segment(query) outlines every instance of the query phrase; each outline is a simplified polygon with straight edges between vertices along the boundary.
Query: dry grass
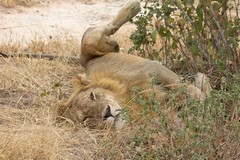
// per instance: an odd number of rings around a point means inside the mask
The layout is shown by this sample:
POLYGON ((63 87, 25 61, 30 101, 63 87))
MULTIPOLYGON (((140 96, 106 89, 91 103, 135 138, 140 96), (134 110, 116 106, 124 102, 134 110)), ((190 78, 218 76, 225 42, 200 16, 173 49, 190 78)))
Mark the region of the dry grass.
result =
POLYGON ((125 134, 119 134, 109 130, 101 132, 94 130, 89 130, 86 128, 80 128, 76 129, 71 123, 63 124, 55 122, 55 110, 61 100, 65 96, 67 96, 71 89, 71 78, 77 73, 81 72, 83 70, 78 66, 63 62, 50 61, 41 59, 13 58, 8 59, 1 59, 0 64, 0 111, 0 135, 1 139, 0 146, 0 159, 4 159, 8 160, 15 159, 20 159, 24 160, 29 159, 80 159, 91 159, 104 156, 107 151, 103 146, 104 143, 109 141, 109 143, 117 148, 117 141, 123 141, 121 137, 125 134))
MULTIPOLYGON (((68 97, 72 87, 71 79, 78 73, 84 71, 80 66, 64 61, 51 61, 43 59, 32 59, 21 57, 15 57, 6 59, 0 58, 0 135, 1 139, 0 146, 0 159, 10 160, 17 159, 21 160, 32 159, 67 159, 71 160, 88 159, 95 159, 113 157, 119 159, 130 158, 136 156, 136 151, 125 148, 124 144, 129 132, 134 131, 124 131, 120 133, 110 130, 101 131, 95 130, 90 130, 87 128, 77 128, 70 122, 62 124, 56 121, 55 111, 58 105, 64 97, 68 97)), ((64 39, 49 39, 49 41, 45 41, 35 38, 27 44, 22 44, 19 42, 6 42, 0 45, 0 51, 6 52, 10 54, 26 53, 48 53, 65 56, 78 56, 80 52, 80 42, 71 37, 66 36, 64 39)), ((122 46, 128 46, 125 36, 118 34, 115 38, 120 41, 126 43, 122 46)))
MULTIPOLYGON (((93 130, 83 127, 76 128, 71 121, 62 122, 56 121, 56 117, 55 113, 59 104, 64 97, 68 97, 71 91, 72 87, 71 79, 77 74, 84 71, 82 67, 64 60, 60 61, 51 61, 43 59, 33 59, 21 57, 14 57, 6 59, 0 58, 0 135, 1 139, 0 144, 0 159, 6 160, 49 159, 53 160, 66 159, 70 160, 89 159, 179 159, 202 158, 217 158, 220 156, 235 159, 240 157, 240 155, 236 152, 239 147, 236 130, 227 128, 226 124, 218 128, 214 128, 213 136, 204 131, 195 132, 195 123, 182 131, 174 127, 174 119, 175 113, 170 113, 168 118, 162 111, 170 106, 184 106, 186 111, 182 114, 190 114, 185 120, 189 123, 188 118, 196 117, 197 123, 201 118, 201 111, 206 109, 198 104, 188 104, 184 101, 179 104, 179 98, 172 101, 163 106, 156 105, 154 100, 150 98, 149 102, 145 103, 141 97, 138 102, 146 105, 137 107, 144 110, 131 117, 129 127, 119 132, 112 130, 93 130), (146 107, 150 109, 150 112, 144 112, 146 107), (198 115, 191 115, 190 111, 194 113, 198 115), (195 138, 199 135, 199 139, 195 138)), ((64 39, 50 39, 47 41, 35 38, 29 44, 14 43, 8 42, 0 45, 0 50, 11 54, 28 52, 33 53, 48 53, 65 56, 77 56, 80 52, 80 42, 71 37, 66 36, 64 39)), ((124 26, 114 37, 127 52, 131 44, 126 35, 130 34, 129 26, 124 26), (124 27, 129 28, 126 34, 124 27)), ((131 105, 129 111, 134 112, 136 106, 131 105)), ((204 116, 208 113, 218 113, 215 111, 207 111, 204 116)), ((201 128, 202 122, 196 124, 201 128)), ((209 127, 207 122, 202 125, 209 127)), ((211 104, 209 108, 215 108, 211 104)), ((231 125, 233 122, 227 122, 231 125)))
MULTIPOLYGON (((2 137, 0 144, 0 159, 12 160, 15 159, 23 160, 30 159, 67 159, 71 160, 88 159, 99 159, 103 158, 108 159, 134 159, 141 148, 142 147, 134 148, 135 143, 131 142, 140 125, 135 125, 140 122, 134 122, 133 126, 128 128, 120 132, 116 132, 113 130, 91 130, 83 127, 77 128, 69 121, 62 123, 56 122, 56 117, 55 113, 58 105, 64 97, 68 97, 71 91, 72 87, 71 79, 77 74, 84 71, 81 66, 65 61, 51 61, 43 59, 33 59, 21 57, 13 57, 8 59, 0 58, 0 137, 2 137)), ((78 56, 80 52, 80 42, 73 38, 67 36, 61 39, 49 39, 47 42, 40 39, 34 38, 30 43, 24 44, 17 42, 6 41, 4 44, 0 44, 0 51, 6 52, 10 54, 33 53, 48 53, 63 56, 78 56)), ((126 34, 130 35, 131 30, 131 26, 124 26, 114 37, 126 51, 131 47, 130 41, 126 34), (129 32, 125 33, 124 27, 128 28, 129 32)), ((158 143, 162 139, 158 137, 158 143)))
POLYGON ((53 110, 57 105, 60 99, 61 95, 67 89, 61 88, 54 88, 54 84, 63 82, 67 84, 71 76, 71 72, 76 66, 64 65, 63 63, 51 61, 21 58, 13 58, 11 59, 1 59, 1 67, 0 71, 1 83, 0 90, 1 98, 0 102, 1 116, 0 120, 1 126, 0 136, 4 137, 0 144, 1 145, 0 156, 3 159, 38 159, 42 158, 47 159, 56 159, 61 156, 59 149, 60 142, 63 142, 65 130, 54 125, 54 119, 53 110))
POLYGON ((5 41, 5 42, 0 44, 0 51, 5 52, 9 54, 20 53, 40 53, 38 54, 45 53, 52 54, 62 56, 79 56, 81 50, 80 47, 80 42, 76 39, 74 37, 68 36, 63 37, 58 37, 54 38, 50 37, 49 40, 44 40, 40 38, 36 37, 33 37, 31 41, 25 42, 14 42, 10 39, 5 41))
POLYGON ((4 7, 9 8, 16 7, 14 6, 20 5, 28 7, 34 5, 36 2, 36 0, 0 0, 0 6, 4 6, 4 7))

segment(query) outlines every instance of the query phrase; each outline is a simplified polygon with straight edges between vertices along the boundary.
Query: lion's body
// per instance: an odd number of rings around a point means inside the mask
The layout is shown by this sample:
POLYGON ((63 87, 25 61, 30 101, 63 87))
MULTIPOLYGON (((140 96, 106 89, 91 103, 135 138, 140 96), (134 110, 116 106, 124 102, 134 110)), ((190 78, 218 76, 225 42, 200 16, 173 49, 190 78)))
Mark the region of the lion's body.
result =
POLYGON ((123 109, 128 99, 132 96, 131 91, 134 87, 139 87, 148 93, 150 92, 154 92, 160 101, 165 100, 167 94, 169 90, 187 86, 186 87, 187 90, 192 97, 200 100, 204 99, 205 95, 200 89, 190 84, 182 84, 179 76, 172 71, 162 65, 158 61, 153 61, 132 55, 111 52, 101 56, 92 58, 87 61, 85 69, 86 74, 81 76, 77 80, 76 91, 70 99, 66 103, 64 108, 67 108, 66 116, 70 118, 75 122, 83 122, 90 127, 102 126, 98 124, 103 121, 107 106, 111 107, 110 112, 113 116, 107 121, 108 125, 112 126, 119 129, 126 124, 121 115, 119 117, 119 109, 123 109), (93 101, 91 97, 91 93, 97 95, 95 100, 93 101), (151 82, 156 78, 157 83, 151 82))
POLYGON ((92 75, 92 74, 104 72, 105 73, 109 73, 114 77, 116 77, 120 79, 127 87, 131 89, 135 86, 140 86, 144 88, 142 89, 147 89, 151 85, 152 85, 151 81, 153 78, 157 78, 159 80, 158 85, 166 86, 169 85, 179 84, 180 80, 179 81, 179 76, 172 71, 167 68, 163 66, 158 62, 156 61, 152 61, 139 57, 132 55, 126 54, 112 53, 108 53, 108 54, 89 60, 86 67, 86 74, 88 75, 92 75))

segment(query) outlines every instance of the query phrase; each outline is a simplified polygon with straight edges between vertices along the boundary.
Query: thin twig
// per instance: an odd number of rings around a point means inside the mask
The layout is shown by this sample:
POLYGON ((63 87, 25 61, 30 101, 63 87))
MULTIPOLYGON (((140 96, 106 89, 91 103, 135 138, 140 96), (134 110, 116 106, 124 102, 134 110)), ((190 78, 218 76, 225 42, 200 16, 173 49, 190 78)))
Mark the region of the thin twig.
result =
POLYGON ((236 11, 236 15, 239 20, 239 14, 238 9, 239 11, 238 6, 240 5, 238 0, 238 4, 236 1, 237 0, 234 0, 234 3, 236 11))
POLYGON ((215 23, 218 29, 218 31, 223 41, 225 48, 226 46, 228 50, 232 55, 234 58, 234 54, 230 48, 225 37, 222 29, 217 19, 216 18, 215 14, 214 13, 213 7, 210 5, 209 6, 210 10, 213 16, 214 23, 215 23))
MULTIPOLYGON (((203 45, 200 39, 198 38, 196 39, 197 45, 198 47, 205 58, 207 59, 209 64, 213 63, 212 62, 211 56, 210 58, 209 55, 206 51, 205 49, 204 51, 203 45)), ((185 16, 192 26, 194 27, 194 23, 193 21, 184 10, 180 3, 176 0, 172 0, 176 5, 177 6, 180 11, 181 9, 181 11, 185 16)))

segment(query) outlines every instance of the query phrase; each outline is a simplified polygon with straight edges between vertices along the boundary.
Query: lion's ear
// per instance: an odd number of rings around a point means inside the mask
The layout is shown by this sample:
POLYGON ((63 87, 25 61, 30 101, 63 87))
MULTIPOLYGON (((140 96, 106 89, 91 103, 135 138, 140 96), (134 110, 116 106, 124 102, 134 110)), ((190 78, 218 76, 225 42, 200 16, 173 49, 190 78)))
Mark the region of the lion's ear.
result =
POLYGON ((86 86, 90 84, 91 82, 91 81, 87 76, 86 74, 78 74, 74 80, 73 78, 73 82, 75 85, 82 86, 86 86))

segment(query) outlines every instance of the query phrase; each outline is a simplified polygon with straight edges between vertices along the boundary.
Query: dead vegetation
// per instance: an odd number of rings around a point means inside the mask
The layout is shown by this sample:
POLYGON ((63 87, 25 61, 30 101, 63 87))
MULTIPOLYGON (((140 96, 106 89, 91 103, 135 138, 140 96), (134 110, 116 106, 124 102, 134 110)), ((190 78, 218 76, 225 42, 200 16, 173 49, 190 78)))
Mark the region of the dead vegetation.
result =
POLYGON ((91 131, 86 128, 79 128, 77 131, 71 123, 65 124, 60 124, 55 122, 55 117, 54 112, 60 101, 62 96, 68 96, 68 93, 71 89, 71 79, 77 72, 81 72, 82 69, 77 66, 68 63, 52 61, 23 58, 12 58, 8 59, 1 59, 0 80, 0 132, 1 139, 0 146, 0 159, 23 159, 21 160, 30 159, 91 159, 101 146, 98 136, 98 131, 91 131))
MULTIPOLYGON (((83 71, 82 67, 74 63, 70 63, 64 60, 56 61, 51 61, 43 59, 34 59, 22 57, 14 57, 10 58, 0 58, 0 136, 2 140, 0 143, 0 159, 4 159, 8 160, 19 159, 25 160, 26 159, 69 159, 73 160, 86 159, 95 159, 111 157, 120 157, 116 159, 124 159, 124 157, 134 157, 137 151, 131 150, 127 150, 123 145, 127 136, 128 138, 128 132, 124 131, 117 133, 111 130, 100 131, 96 130, 90 130, 87 128, 77 128, 69 121, 62 123, 56 122, 55 111, 56 108, 64 97, 68 97, 72 87, 71 79, 77 74, 83 71), (126 155, 122 154, 126 151, 126 155)), ((49 53, 53 55, 68 56, 78 56, 80 52, 80 42, 71 37, 67 36, 61 39, 59 38, 52 38, 46 41, 40 39, 34 38, 29 43, 25 44, 18 42, 7 41, 4 43, 0 44, 0 51, 8 54, 35 53, 41 54, 45 53, 49 53)), ((125 36, 124 37, 121 30, 115 37, 117 40, 121 41, 123 46, 129 46, 125 36)))
POLYGON ((50 160, 65 159, 75 160, 84 159, 92 159, 107 158, 111 157, 115 159, 123 159, 127 157, 131 158, 135 157, 137 151, 131 149, 125 148, 124 144, 129 132, 134 132, 129 129, 126 131, 116 132, 112 130, 90 130, 84 127, 77 128, 69 121, 61 123, 56 122, 55 110, 63 97, 69 96, 72 87, 71 82, 72 77, 83 70, 80 66, 62 61, 51 61, 42 59, 38 59, 18 58, 0 59, 0 135, 1 139, 0 146, 0 159, 12 160, 17 159, 23 160, 30 159, 52 159, 50 160))
MULTIPOLYGON (((123 145, 128 134, 127 130, 119 133, 111 130, 97 131, 99 130, 90 130, 84 127, 78 129, 69 121, 62 123, 56 122, 55 112, 56 108, 64 97, 68 97, 72 87, 71 79, 77 74, 83 71, 82 67, 74 63, 70 63, 64 60, 56 61, 51 61, 43 59, 30 59, 24 57, 0 58, 0 136, 2 140, 0 143, 0 159, 9 160, 18 159, 22 160, 31 159, 49 159, 53 160, 62 159, 76 160, 83 159, 95 159, 113 157, 119 157, 116 159, 124 159, 124 157, 134 157, 136 151, 127 150, 123 145), (126 151, 126 155, 122 154, 126 151)), ((0 51, 12 55, 28 53, 49 54, 68 57, 73 56, 78 57, 80 53, 80 42, 74 38, 66 35, 63 39, 58 37, 54 38, 50 37, 47 41, 35 37, 29 42, 13 42, 10 40, 0 44, 0 51)), ((126 49, 131 45, 128 37, 127 39, 125 29, 121 30, 119 33, 113 36, 123 45, 120 46, 126 49)), ((12 7, 19 4, 8 1, 8 4, 2 1, 0 4, 5 6, 12 7)), ((128 35, 131 35, 129 30, 128 35)))
POLYGON ((36 0, 0 0, 0 5, 6 7, 6 8, 10 8, 14 7, 18 5, 20 5, 28 7, 34 5, 36 2, 36 0))

